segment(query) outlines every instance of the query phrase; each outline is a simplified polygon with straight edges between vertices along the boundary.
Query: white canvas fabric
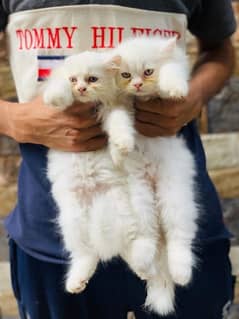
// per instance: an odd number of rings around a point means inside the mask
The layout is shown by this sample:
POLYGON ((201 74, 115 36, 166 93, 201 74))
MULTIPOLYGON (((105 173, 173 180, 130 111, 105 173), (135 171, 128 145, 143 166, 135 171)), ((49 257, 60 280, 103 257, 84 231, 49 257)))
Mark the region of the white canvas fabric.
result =
POLYGON ((154 36, 170 37, 175 36, 178 38, 178 45, 184 48, 187 25, 187 18, 185 14, 160 12, 118 6, 116 5, 76 5, 74 6, 52 7, 51 8, 30 10, 18 12, 10 15, 7 32, 9 38, 10 52, 10 60, 18 96, 20 102, 27 102, 37 95, 43 79, 47 76, 51 69, 60 63, 64 57, 86 50, 107 50, 114 47, 123 40, 129 37, 145 35, 154 36))

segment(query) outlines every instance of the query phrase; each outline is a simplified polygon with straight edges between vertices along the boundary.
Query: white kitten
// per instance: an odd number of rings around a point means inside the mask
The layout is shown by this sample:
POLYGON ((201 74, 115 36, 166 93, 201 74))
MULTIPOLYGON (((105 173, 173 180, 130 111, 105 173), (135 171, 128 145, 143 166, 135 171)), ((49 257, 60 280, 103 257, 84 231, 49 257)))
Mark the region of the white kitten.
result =
MULTIPOLYGON (((160 259, 163 264, 167 264, 171 277, 175 283, 183 286, 188 284, 192 277, 192 271, 195 264, 195 258, 192 251, 193 243, 197 229, 198 208, 196 203, 194 181, 196 172, 194 159, 182 137, 168 137, 148 138, 138 134, 136 142, 139 158, 143 157, 146 163, 144 168, 145 174, 151 180, 155 190, 159 221, 165 235, 166 247, 166 254, 161 243, 161 254, 160 259)), ((116 54, 121 56, 121 65, 117 77, 117 84, 124 94, 144 99, 157 98, 179 99, 185 97, 188 92, 189 68, 187 58, 183 50, 177 47, 175 38, 171 39, 147 38, 138 38, 123 42, 116 50, 116 54)), ((170 310, 172 303, 172 299, 165 300, 163 306, 156 282, 161 279, 157 275, 153 280, 155 284, 150 286, 146 303, 150 308, 160 313, 162 308, 170 310)), ((171 279, 167 278, 169 289, 172 290, 171 279)), ((125 166, 127 170, 127 160, 125 166)))
POLYGON ((153 97, 170 98, 179 99, 186 96, 188 92, 189 66, 187 57, 184 51, 178 47, 176 38, 165 39, 159 38, 150 38, 141 37, 133 39, 127 40, 120 45, 116 51, 122 58, 120 70, 117 79, 117 85, 126 92, 134 96, 151 98, 153 97))
POLYGON ((107 54, 101 54, 93 52, 85 52, 80 55, 75 55, 70 57, 65 60, 63 65, 55 70, 48 81, 44 94, 44 100, 46 104, 57 107, 62 110, 72 105, 75 100, 83 102, 94 102, 103 106, 99 108, 99 118, 103 120, 103 125, 106 132, 108 132, 111 156, 115 164, 120 166, 124 156, 133 150, 134 146, 134 131, 132 118, 132 107, 128 108, 124 105, 124 96, 120 98, 117 94, 117 88, 114 79, 114 73, 118 67, 120 61, 118 56, 112 57, 107 54))
POLYGON ((173 289, 169 289, 167 267, 163 262, 157 263, 159 235, 157 214, 155 209, 154 194, 151 183, 145 176, 145 163, 143 157, 138 159, 138 153, 133 151, 135 143, 135 138, 132 99, 127 96, 118 94, 118 90, 115 84, 114 75, 120 63, 119 57, 110 57, 107 53, 86 52, 66 59, 62 66, 55 70, 46 85, 44 92, 44 100, 49 106, 58 107, 63 110, 70 106, 74 100, 85 102, 96 102, 99 106, 99 116, 103 123, 103 127, 109 137, 109 148, 93 152, 79 153, 70 153, 50 150, 48 154, 48 176, 52 184, 52 193, 59 209, 59 215, 58 220, 66 248, 70 252, 71 258, 70 268, 67 275, 66 286, 67 291, 77 293, 83 290, 96 269, 97 263, 101 260, 106 261, 118 255, 124 258, 134 272, 147 281, 148 292, 152 290, 160 296, 162 307, 158 307, 158 313, 167 314, 173 307, 173 289), (127 160, 127 173, 122 167, 122 160, 127 160), (157 282, 153 280, 158 273, 157 282), (132 155, 127 158, 126 154, 132 155))

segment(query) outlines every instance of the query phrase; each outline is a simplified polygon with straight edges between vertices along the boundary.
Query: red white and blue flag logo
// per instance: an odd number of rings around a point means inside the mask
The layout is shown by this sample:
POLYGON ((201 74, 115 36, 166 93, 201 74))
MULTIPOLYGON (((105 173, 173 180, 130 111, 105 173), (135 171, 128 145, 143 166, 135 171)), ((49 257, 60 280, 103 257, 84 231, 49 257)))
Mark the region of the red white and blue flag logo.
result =
POLYGON ((43 81, 47 79, 50 75, 53 69, 61 64, 66 57, 67 56, 46 56, 40 55, 42 56, 37 56, 38 62, 38 81, 43 81))

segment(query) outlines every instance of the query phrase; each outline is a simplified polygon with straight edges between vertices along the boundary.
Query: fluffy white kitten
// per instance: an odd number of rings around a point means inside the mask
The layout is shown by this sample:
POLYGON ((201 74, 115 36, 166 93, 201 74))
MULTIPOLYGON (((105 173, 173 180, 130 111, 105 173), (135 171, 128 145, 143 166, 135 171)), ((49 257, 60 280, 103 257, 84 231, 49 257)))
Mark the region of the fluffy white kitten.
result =
MULTIPOLYGON (((195 258, 192 250, 197 228, 198 209, 195 198, 194 178, 196 173, 194 159, 182 137, 168 137, 148 138, 138 134, 136 138, 136 147, 139 158, 143 157, 146 164, 144 168, 145 176, 150 179, 155 191, 157 210, 159 221, 165 235, 166 253, 161 242, 161 263, 166 263, 163 261, 166 257, 170 275, 174 283, 184 286, 188 284, 192 277, 192 271, 195 264, 195 258)), ((116 54, 121 56, 121 65, 117 77, 117 86, 127 95, 146 100, 153 98, 181 99, 187 95, 188 91, 189 69, 188 60, 184 51, 177 47, 176 39, 142 38, 137 38, 123 43, 116 49, 116 54)), ((162 296, 156 284, 148 287, 148 296, 145 304, 160 313, 163 307, 167 313, 172 307, 172 299, 161 300, 162 296)), ((170 277, 167 281, 171 289, 170 277)), ((126 168, 129 161, 125 161, 126 168)), ((154 282, 158 281, 153 277, 154 282)))
POLYGON ((72 293, 77 293, 82 291, 93 274, 100 260, 106 261, 115 256, 121 256, 129 265, 133 271, 143 279, 147 280, 148 296, 147 304, 163 315, 173 310, 174 293, 173 284, 168 273, 166 259, 159 258, 159 250, 160 236, 157 212, 155 208, 155 200, 151 180, 145 176, 146 172, 144 168, 147 164, 138 152, 132 152, 135 146, 135 137, 132 98, 124 94, 120 95, 115 82, 115 73, 119 67, 121 60, 117 55, 112 57, 106 53, 86 52, 67 58, 61 66, 55 70, 46 84, 43 97, 46 104, 52 107, 57 107, 63 110, 70 106, 76 100, 83 102, 94 102, 98 104, 100 118, 109 138, 109 147, 95 152, 77 153, 63 152, 51 149, 48 154, 48 177, 52 184, 52 193, 59 209, 58 221, 66 248, 70 253, 71 261, 66 281, 66 290, 72 293), (125 165, 126 169, 122 169, 123 159, 125 165))

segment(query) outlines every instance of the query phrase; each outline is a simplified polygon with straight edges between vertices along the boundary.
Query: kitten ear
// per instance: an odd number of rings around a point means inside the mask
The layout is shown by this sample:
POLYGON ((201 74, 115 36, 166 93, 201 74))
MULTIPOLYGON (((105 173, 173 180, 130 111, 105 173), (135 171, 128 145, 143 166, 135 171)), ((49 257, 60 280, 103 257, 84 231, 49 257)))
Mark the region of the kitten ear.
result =
POLYGON ((177 37, 172 37, 174 38, 171 38, 167 40, 166 40, 164 45, 161 49, 161 53, 168 55, 172 53, 175 49, 177 44, 177 37))
POLYGON ((114 56, 107 60, 106 63, 106 67, 108 71, 116 71, 120 69, 121 60, 122 60, 120 55, 114 55, 114 56))

